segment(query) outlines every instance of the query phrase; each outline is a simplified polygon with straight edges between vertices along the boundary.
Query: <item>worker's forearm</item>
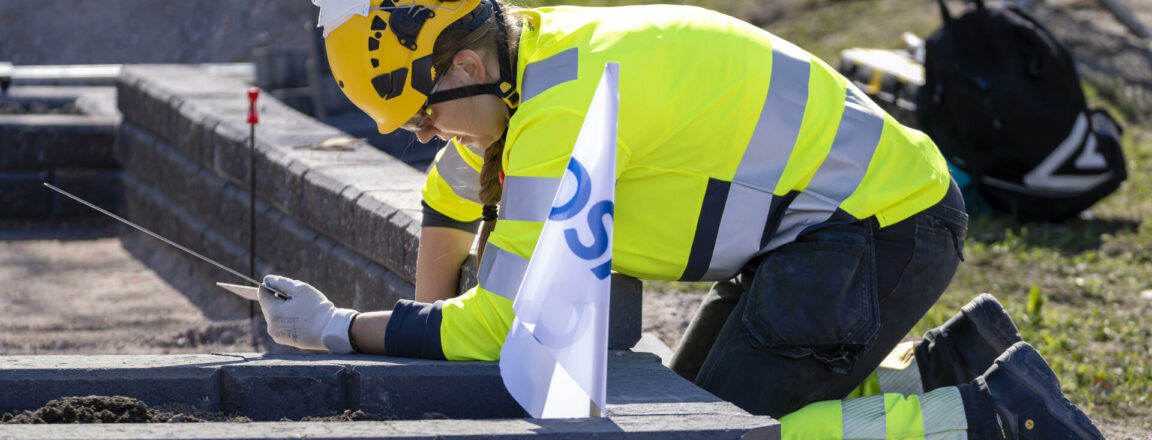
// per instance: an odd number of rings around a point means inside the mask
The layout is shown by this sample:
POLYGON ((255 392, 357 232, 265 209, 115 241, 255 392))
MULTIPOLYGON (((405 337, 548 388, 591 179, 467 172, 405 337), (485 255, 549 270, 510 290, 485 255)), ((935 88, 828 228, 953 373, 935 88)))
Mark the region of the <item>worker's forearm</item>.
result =
POLYGON ((417 267, 415 301, 429 303, 454 297, 458 294, 459 273, 460 267, 469 255, 475 235, 461 230, 443 227, 427 227, 422 228, 417 259, 417 267))
POLYGON ((385 354, 385 333, 392 311, 379 311, 359 314, 353 323, 350 331, 361 353, 378 354, 385 354))

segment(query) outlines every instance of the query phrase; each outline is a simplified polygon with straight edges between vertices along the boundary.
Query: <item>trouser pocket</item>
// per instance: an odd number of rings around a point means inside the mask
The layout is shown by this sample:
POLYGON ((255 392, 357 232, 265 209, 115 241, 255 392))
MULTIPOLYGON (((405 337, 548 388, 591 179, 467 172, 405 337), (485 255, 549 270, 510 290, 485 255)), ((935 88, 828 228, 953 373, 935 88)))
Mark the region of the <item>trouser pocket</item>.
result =
POLYGON ((869 225, 864 223, 836 226, 808 234, 769 253, 760 261, 748 293, 748 304, 742 318, 753 346, 791 358, 814 357, 839 374, 849 374, 858 356, 874 339, 879 329, 879 309, 869 225))

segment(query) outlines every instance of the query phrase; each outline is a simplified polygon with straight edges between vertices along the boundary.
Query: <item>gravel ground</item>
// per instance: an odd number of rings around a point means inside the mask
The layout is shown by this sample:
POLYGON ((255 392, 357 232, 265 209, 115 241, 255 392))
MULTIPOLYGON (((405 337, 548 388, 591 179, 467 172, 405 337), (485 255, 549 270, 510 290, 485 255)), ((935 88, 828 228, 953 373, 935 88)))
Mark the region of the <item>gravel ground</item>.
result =
POLYGON ((250 351, 254 349, 247 320, 213 320, 187 298, 123 248, 117 237, 59 239, 41 237, 33 240, 0 240, 0 329, 0 354, 85 354, 202 353, 220 351, 250 351))

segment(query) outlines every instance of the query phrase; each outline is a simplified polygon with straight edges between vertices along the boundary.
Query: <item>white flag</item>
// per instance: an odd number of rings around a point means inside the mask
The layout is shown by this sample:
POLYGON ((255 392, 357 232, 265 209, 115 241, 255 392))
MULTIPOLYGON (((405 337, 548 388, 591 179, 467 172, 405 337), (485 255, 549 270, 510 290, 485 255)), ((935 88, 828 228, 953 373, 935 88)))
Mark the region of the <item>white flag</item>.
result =
POLYGON ((618 63, 607 63, 578 136, 571 157, 514 303, 516 316, 501 352, 500 369, 506 388, 522 407, 535 418, 569 418, 590 416, 590 400, 602 411, 605 406, 608 317, 613 229, 618 103, 618 63))

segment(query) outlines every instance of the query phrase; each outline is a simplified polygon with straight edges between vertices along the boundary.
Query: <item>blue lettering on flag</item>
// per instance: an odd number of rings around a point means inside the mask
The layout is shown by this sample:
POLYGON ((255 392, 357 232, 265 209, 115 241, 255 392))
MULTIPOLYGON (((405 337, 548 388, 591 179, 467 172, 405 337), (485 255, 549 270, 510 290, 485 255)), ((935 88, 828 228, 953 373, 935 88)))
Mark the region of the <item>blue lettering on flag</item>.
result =
POLYGON ((576 178, 577 188, 572 198, 563 205, 552 207, 548 219, 555 221, 559 221, 566 220, 576 215, 585 205, 590 197, 591 185, 589 174, 582 164, 573 158, 570 161, 567 168, 576 178))
MULTIPOLYGON (((606 222, 610 222, 614 216, 614 202, 609 200, 602 200, 592 205, 587 214, 586 219, 593 238, 592 243, 585 246, 580 240, 578 232, 575 228, 569 228, 564 231, 565 240, 570 250, 579 258, 590 261, 600 257, 608 250, 609 240, 606 222)), ((592 191, 592 182, 586 169, 576 158, 571 158, 567 168, 575 178, 577 187, 571 199, 559 206, 552 207, 549 216, 549 220, 560 221, 570 219, 581 211, 588 202, 592 191)), ((611 259, 609 261, 590 269, 597 278, 602 280, 610 275, 611 259)))

